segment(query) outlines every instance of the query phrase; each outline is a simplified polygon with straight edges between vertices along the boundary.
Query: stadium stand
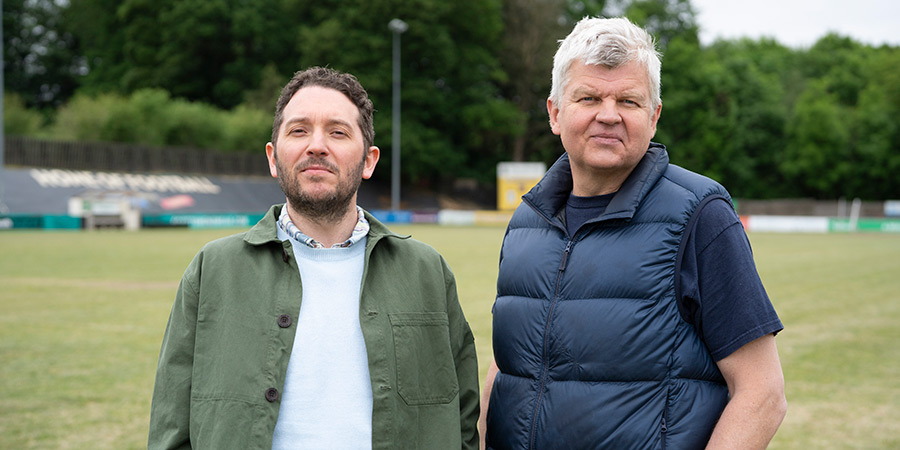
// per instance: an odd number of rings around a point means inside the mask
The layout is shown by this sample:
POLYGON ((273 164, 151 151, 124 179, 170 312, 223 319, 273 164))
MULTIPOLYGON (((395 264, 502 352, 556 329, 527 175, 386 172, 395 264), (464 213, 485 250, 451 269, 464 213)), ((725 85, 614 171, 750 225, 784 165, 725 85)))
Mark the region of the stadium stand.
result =
MULTIPOLYGON (((12 168, 6 167, 0 180, 5 206, 3 228, 90 228, 94 226, 124 226, 124 222, 112 217, 118 215, 118 211, 109 211, 109 204, 123 201, 140 212, 142 226, 194 226, 199 227, 252 225, 272 204, 284 202, 284 197, 276 180, 269 177, 249 176, 121 173, 39 168, 12 168)), ((365 209, 378 208, 378 194, 365 188, 365 183, 360 191, 359 202, 365 209)))

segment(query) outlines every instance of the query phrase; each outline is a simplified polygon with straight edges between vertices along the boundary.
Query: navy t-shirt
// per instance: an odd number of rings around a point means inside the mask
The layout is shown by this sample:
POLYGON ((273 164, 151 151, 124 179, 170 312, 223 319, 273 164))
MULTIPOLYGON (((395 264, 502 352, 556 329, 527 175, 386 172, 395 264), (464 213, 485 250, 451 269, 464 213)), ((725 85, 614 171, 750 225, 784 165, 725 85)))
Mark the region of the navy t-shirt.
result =
MULTIPOLYGON (((717 197, 700 205, 689 222, 676 263, 676 283, 679 310, 683 318, 694 326, 716 362, 723 359, 744 345, 762 336, 779 332, 783 327, 766 293, 755 266, 750 245, 739 218, 727 200, 717 197)), ((593 197, 580 197, 570 194, 566 207, 566 226, 571 237, 584 222, 602 214, 615 194, 609 194, 593 197)))

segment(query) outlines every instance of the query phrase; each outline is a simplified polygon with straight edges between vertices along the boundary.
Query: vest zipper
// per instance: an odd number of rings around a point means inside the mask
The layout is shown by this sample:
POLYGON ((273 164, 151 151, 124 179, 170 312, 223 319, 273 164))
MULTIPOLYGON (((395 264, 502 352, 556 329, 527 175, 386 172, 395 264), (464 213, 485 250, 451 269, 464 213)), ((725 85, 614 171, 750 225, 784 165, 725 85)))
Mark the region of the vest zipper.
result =
POLYGON ((660 449, 665 450, 667 446, 667 437, 668 427, 667 422, 669 409, 668 404, 672 394, 672 389, 670 384, 666 389, 666 403, 663 409, 662 414, 662 421, 660 427, 660 449))
POLYGON ((661 426, 661 450, 666 450, 667 432, 666 414, 664 413, 661 426))
POLYGON ((549 331, 553 313, 559 296, 559 289, 561 278, 566 267, 569 253, 573 244, 573 240, 568 240, 562 255, 558 271, 554 295, 549 308, 546 322, 544 332, 542 354, 542 366, 539 389, 532 416, 532 424, 529 439, 529 449, 533 450, 536 431, 537 419, 538 412, 542 399, 543 391, 546 384, 547 375, 549 371, 548 347, 549 331))
POLYGON ((559 287, 559 283, 562 272, 566 269, 567 260, 571 247, 573 241, 568 241, 563 253, 558 271, 558 277, 556 287, 555 297, 558 296, 559 287))

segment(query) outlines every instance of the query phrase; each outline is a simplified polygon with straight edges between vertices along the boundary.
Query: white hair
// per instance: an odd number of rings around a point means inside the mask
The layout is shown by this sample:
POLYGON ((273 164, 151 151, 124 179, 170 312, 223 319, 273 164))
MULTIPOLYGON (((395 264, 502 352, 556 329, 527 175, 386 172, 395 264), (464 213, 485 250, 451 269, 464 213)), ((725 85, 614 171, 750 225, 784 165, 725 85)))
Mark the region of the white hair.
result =
POLYGON ((661 104, 660 89, 660 72, 661 68, 660 55, 657 51, 653 38, 643 29, 635 25, 626 18, 593 18, 585 17, 577 23, 571 33, 562 41, 554 59, 550 100, 558 107, 561 103, 561 97, 569 81, 569 71, 575 60, 588 65, 599 65, 611 68, 616 68, 636 60, 646 69, 650 86, 651 106, 654 111, 661 104))

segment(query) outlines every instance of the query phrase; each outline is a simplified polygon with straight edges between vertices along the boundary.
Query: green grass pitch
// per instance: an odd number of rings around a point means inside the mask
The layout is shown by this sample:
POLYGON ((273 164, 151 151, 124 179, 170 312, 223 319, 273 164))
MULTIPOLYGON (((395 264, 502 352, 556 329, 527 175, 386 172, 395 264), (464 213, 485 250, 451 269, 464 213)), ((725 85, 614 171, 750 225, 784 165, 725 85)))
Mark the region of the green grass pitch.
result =
MULTIPOLYGON (((0 233, 0 448, 126 449, 145 447, 152 385, 160 343, 179 278, 191 258, 205 242, 238 230, 147 230, 134 233, 118 231, 88 232, 9 231, 0 233)), ((900 300, 900 235, 856 234, 755 234, 751 236, 759 272, 787 329, 777 339, 786 378, 789 412, 770 449, 840 448, 900 448, 900 300)), ((491 313, 503 227, 453 227, 429 225, 392 226, 436 247, 445 257, 456 274, 462 304, 475 334, 483 379, 491 353, 491 313)))

